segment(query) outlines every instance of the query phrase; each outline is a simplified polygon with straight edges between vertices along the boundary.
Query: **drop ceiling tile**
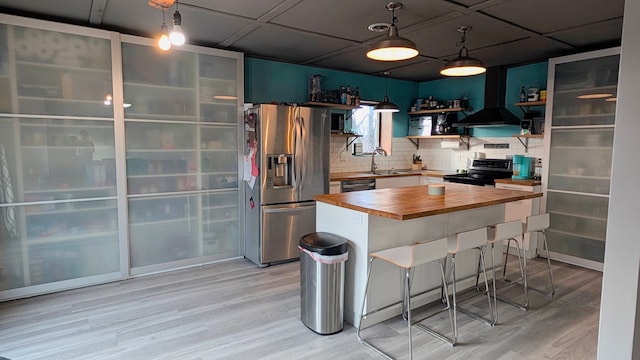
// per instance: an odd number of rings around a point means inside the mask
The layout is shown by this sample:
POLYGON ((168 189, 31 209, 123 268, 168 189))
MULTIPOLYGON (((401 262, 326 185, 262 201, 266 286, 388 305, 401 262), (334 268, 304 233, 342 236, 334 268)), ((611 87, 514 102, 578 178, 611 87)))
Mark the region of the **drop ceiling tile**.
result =
POLYGON ((623 16, 624 0, 561 0, 538 0, 534 1, 514 1, 502 2, 495 6, 485 8, 481 11, 540 33, 547 33, 585 25, 591 23, 623 16))
POLYGON ((250 55, 256 55, 262 57, 278 59, 285 58, 293 62, 303 63, 310 59, 350 46, 351 45, 343 41, 329 39, 290 30, 282 27, 269 25, 263 25, 250 33, 233 44, 233 47, 241 49, 250 55))
MULTIPOLYGON (((206 44, 210 46, 215 46, 242 29, 252 21, 217 13, 195 9, 191 7, 181 6, 179 10, 182 16, 182 26, 187 38, 187 42, 191 44, 206 44)), ((144 2, 117 2, 113 1, 108 3, 103 16, 103 24, 120 29, 131 28, 133 23, 137 34, 147 36, 154 37, 159 33, 162 22, 162 11, 149 6, 144 2)), ((173 7, 165 14, 165 21, 170 28, 174 10, 173 7)))
POLYGON ((45 1, 28 1, 6 0, 0 0, 0 7, 5 7, 22 11, 46 15, 47 16, 67 19, 71 19, 77 21, 88 22, 90 14, 91 5, 91 1, 79 0, 67 0, 45 1))
MULTIPOLYGON (((295 6, 272 20, 272 22, 290 27, 318 33, 322 33, 341 38, 363 42, 384 34, 369 31, 367 27, 373 23, 391 23, 393 14, 385 8, 386 2, 382 2, 330 0, 321 1, 313 0, 303 0, 295 6)), ((403 9, 395 11, 401 35, 402 29, 440 16, 450 11, 450 7, 436 1, 405 0, 403 9)))
POLYGON ((419 62, 403 67, 393 70, 393 77, 396 78, 408 79, 414 81, 420 81, 418 82, 434 80, 441 78, 439 71, 443 64, 443 63, 438 61, 424 60, 426 61, 419 62))
MULTIPOLYGON (((283 2, 282 0, 262 0, 258 1, 254 0, 189 0, 184 3, 193 6, 225 13, 238 15, 244 17, 256 19, 268 12, 283 2)), ((187 8, 186 6, 182 6, 180 11, 182 14, 182 8, 187 8)))
POLYGON ((619 46, 622 33, 622 18, 615 20, 572 29, 552 34, 552 37, 559 40, 573 45, 579 48, 586 48, 601 44, 605 46, 619 46))
POLYGON ((548 58, 566 54, 572 51, 552 40, 541 37, 531 37, 490 48, 483 49, 473 52, 471 56, 478 58, 488 66, 503 65, 513 65, 532 62, 546 61, 548 58))
POLYGON ((456 30, 462 25, 472 26, 471 30, 467 32, 466 39, 466 45, 470 52, 476 49, 494 45, 511 41, 528 36, 528 33, 513 26, 487 17, 480 14, 470 13, 446 22, 438 24, 412 32, 401 34, 404 36, 415 40, 419 50, 424 55, 437 58, 454 57, 458 54, 460 48, 456 44, 461 38, 462 34, 456 30))

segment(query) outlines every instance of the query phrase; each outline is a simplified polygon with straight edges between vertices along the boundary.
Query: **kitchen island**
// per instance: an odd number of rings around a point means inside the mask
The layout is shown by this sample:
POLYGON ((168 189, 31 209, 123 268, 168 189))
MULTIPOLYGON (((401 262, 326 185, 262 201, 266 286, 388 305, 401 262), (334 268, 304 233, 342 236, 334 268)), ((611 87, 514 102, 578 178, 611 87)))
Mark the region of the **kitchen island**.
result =
MULTIPOLYGON (((336 194, 316 195, 316 230, 341 235, 349 240, 349 259, 346 264, 345 283, 345 320, 354 325, 358 324, 367 273, 369 253, 403 245, 410 245, 420 241, 434 240, 453 235, 457 233, 503 222, 506 203, 532 198, 541 197, 543 194, 451 183, 445 183, 445 195, 427 195, 427 185, 336 194)), ((377 262, 371 275, 368 308, 375 308, 398 301, 401 297, 402 271, 383 262, 377 262)), ((436 266, 432 264, 418 269, 414 278, 413 293, 427 291, 413 302, 418 306, 438 299, 440 293, 438 286, 440 277, 436 266)), ((469 252, 458 255, 457 271, 460 279, 469 277, 461 283, 460 289, 475 284, 475 273, 477 265, 477 254, 469 252)), ((399 306, 368 317, 364 327, 399 314, 399 306)))

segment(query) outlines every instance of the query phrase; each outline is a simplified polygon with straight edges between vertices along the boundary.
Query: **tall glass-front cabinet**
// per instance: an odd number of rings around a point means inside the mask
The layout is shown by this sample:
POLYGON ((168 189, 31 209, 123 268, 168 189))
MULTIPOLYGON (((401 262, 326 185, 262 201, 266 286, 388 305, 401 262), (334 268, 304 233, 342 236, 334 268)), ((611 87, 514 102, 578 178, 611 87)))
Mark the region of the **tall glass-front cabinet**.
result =
POLYGON ((604 259, 614 132, 619 60, 619 48, 610 49, 551 59, 549 63, 548 94, 545 125, 545 163, 543 187, 546 193, 546 210, 550 215, 551 225, 547 232, 550 254, 552 258, 587 267, 601 270, 604 259))
POLYGON ((241 255, 238 204, 238 145, 242 98, 242 54, 190 46, 160 54, 151 40, 125 36, 117 33, 15 17, 0 14, 0 300, 26 296, 121 279, 134 275, 233 258, 241 255))

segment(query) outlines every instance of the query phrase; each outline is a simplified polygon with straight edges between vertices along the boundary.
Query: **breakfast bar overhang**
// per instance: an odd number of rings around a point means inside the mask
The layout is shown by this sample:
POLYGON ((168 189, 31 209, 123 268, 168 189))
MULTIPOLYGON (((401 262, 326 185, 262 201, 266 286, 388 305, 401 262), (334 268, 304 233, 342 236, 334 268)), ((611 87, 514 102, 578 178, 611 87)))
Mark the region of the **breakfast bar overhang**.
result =
MULTIPOLYGON (((543 194, 461 184, 445 183, 445 195, 428 195, 428 185, 323 195, 314 196, 317 202, 316 217, 316 231, 333 233, 349 239, 349 256, 345 271, 345 320, 355 326, 358 324, 368 267, 368 254, 379 250, 452 236, 459 232, 471 230, 505 222, 505 203, 539 197, 543 194)), ((370 282, 368 308, 375 308, 398 301, 401 297, 402 273, 396 268, 379 263, 372 272, 370 282)), ((438 269, 417 268, 412 287, 418 292, 425 292, 414 303, 418 306, 438 299, 440 279, 438 269)), ((470 252, 459 256, 457 271, 461 278, 468 277, 460 288, 474 285, 477 266, 477 255, 470 252)), ((400 306, 367 318, 363 325, 365 327, 400 314, 400 306)))

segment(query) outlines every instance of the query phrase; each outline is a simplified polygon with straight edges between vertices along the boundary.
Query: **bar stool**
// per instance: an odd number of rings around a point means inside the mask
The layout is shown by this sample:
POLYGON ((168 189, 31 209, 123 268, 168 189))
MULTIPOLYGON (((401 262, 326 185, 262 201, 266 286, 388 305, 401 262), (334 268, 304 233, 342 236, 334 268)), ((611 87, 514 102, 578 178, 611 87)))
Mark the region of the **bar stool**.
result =
MULTIPOLYGON (((457 341, 458 334, 457 325, 457 313, 458 309, 457 292, 457 281, 455 268, 456 262, 456 255, 463 251, 474 249, 479 251, 480 257, 479 259, 484 277, 485 288, 489 289, 488 284, 483 250, 487 243, 487 228, 482 228, 474 230, 460 233, 454 238, 448 238, 448 252, 451 256, 451 265, 450 280, 452 280, 453 323, 454 329, 454 340, 457 341)), ((485 323, 491 326, 495 325, 494 312, 489 293, 487 290, 487 298, 491 320, 469 311, 461 308, 460 312, 485 323)), ((469 298, 459 302, 467 301, 472 298, 469 298)))
MULTIPOLYGON (((497 299, 526 311, 528 307, 528 299, 526 269, 526 259, 521 258, 520 253, 521 244, 518 238, 522 233, 523 225, 521 221, 516 220, 499 224, 489 228, 493 234, 489 236, 488 243, 491 247, 492 265, 492 273, 493 277, 492 282, 493 287, 494 309, 494 318, 496 322, 498 318, 497 309, 497 299), (508 281, 508 285, 512 285, 517 284, 517 281, 523 280, 523 286, 524 304, 519 304, 514 302, 497 296, 495 261, 495 243, 502 243, 507 240, 507 248, 513 240, 516 245, 521 277, 515 281, 508 281)), ((505 279, 506 269, 506 264, 509 251, 507 249, 507 254, 505 258, 505 263, 503 267, 503 279, 505 279)), ((478 283, 478 275, 476 279, 476 287, 478 283)))
MULTIPOLYGON (((367 316, 400 304, 406 304, 406 308, 409 342, 409 351, 410 359, 412 359, 412 327, 411 290, 413 271, 416 266, 433 262, 438 262, 440 266, 440 271, 443 283, 445 283, 444 267, 442 261, 447 255, 447 238, 426 242, 408 246, 402 246, 369 254, 369 263, 368 272, 357 334, 358 338, 362 343, 388 359, 393 358, 366 340, 361 336, 362 322, 367 316), (403 300, 394 303, 365 313, 365 307, 372 267, 375 259, 385 261, 400 268, 404 269, 405 282, 403 288, 403 300)), ((454 341, 446 336, 423 325, 419 328, 441 340, 453 345, 454 341)), ((453 322, 447 296, 447 308, 453 328, 453 322)))
MULTIPOLYGON (((523 224, 523 238, 525 233, 538 233, 542 235, 544 243, 545 250, 549 251, 546 235, 546 230, 550 225, 550 217, 548 213, 543 214, 527 216, 526 223, 523 224)), ((530 287, 529 289, 539 292, 546 295, 550 297, 554 295, 555 291, 553 283, 553 278, 551 266, 550 257, 547 253, 547 261, 549 277, 551 289, 548 291, 544 291, 534 288, 530 287)))

